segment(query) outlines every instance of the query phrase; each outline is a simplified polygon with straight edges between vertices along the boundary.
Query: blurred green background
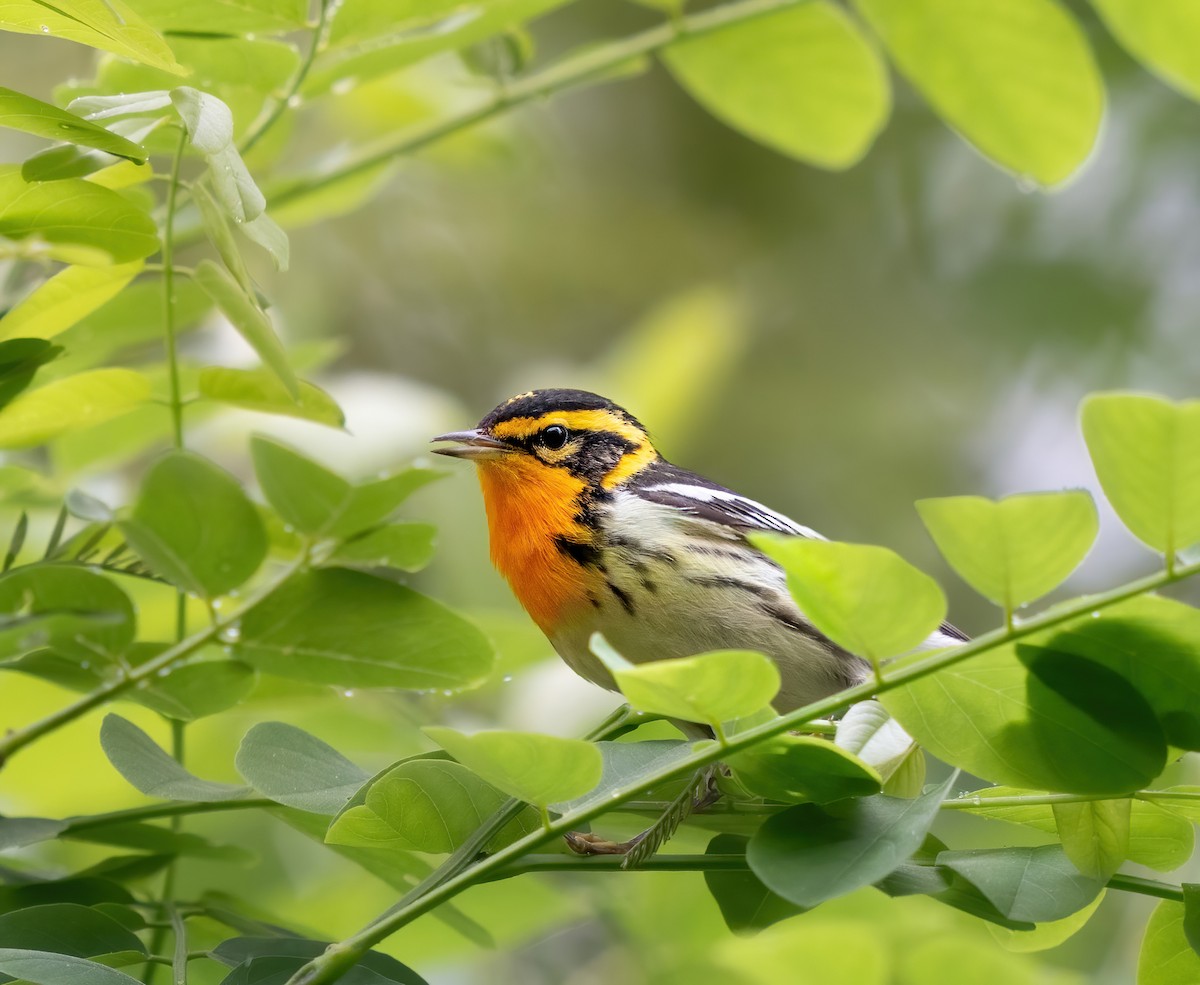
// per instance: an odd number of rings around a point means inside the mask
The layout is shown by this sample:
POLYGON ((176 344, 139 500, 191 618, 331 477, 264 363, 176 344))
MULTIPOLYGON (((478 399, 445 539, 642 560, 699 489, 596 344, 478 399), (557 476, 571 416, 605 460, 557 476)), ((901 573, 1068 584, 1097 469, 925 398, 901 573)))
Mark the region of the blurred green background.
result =
MULTIPOLYGON (((255 269, 289 342, 336 341, 336 354, 314 378, 343 403, 350 435, 244 413, 200 421, 188 442, 246 475, 246 433, 277 433, 344 471, 365 474, 424 456, 429 435, 470 425, 508 394, 545 385, 593 388, 625 405, 652 429, 664 454, 838 539, 887 544, 938 576, 950 593, 952 618, 970 633, 992 627, 997 617, 940 563, 911 505, 917 497, 1085 486, 1098 492, 1075 421, 1079 398, 1097 388, 1134 388, 1196 396, 1200 229, 1196 158, 1200 112, 1128 59, 1082 4, 1070 5, 1086 26, 1109 89, 1109 108, 1099 148, 1080 176, 1050 195, 1024 188, 954 136, 898 78, 894 118, 864 162, 844 174, 799 165, 722 126, 659 70, 539 103, 470 131, 388 171, 367 207, 293 230, 291 272, 255 269)), ((1002 951, 984 926, 926 899, 888 900, 868 890, 749 940, 730 939, 696 874, 526 878, 471 890, 462 906, 494 933, 504 949, 480 952, 438 921, 425 917, 386 947, 438 984, 752 981, 744 967, 764 968, 762 980, 829 983, 942 982, 932 970, 960 962, 978 982, 1129 982, 1148 905, 1142 900, 1107 900, 1094 922, 1064 946, 1032 957, 1002 951)), ((411 513, 439 524, 439 558, 415 583, 478 618, 500 645, 503 664, 489 687, 461 698, 352 694, 265 681, 249 704, 190 729, 189 765, 206 777, 230 779, 237 740, 253 722, 280 718, 313 731, 371 770, 421 748, 413 724, 431 720, 580 734, 614 701, 561 668, 488 564, 482 504, 469 469, 452 466, 451 477, 414 497, 411 513)), ((395 900, 395 890, 286 827, 234 815, 188 823, 257 854, 254 866, 188 861, 180 870, 184 895, 220 884, 326 935, 347 934, 395 900)), ((372 83, 299 115, 284 158, 335 160, 355 144, 456 106, 482 85, 448 57, 372 83)), ((99 715, 81 721, 15 760, 0 777, 0 812, 54 815, 141 803, 103 758, 95 741, 99 715)), ((0 83, 46 99, 63 79, 90 75, 93 52, 53 40, 0 34, 0 83)), ((547 57, 591 38, 628 34, 655 20, 652 12, 613 0, 582 0, 537 22, 538 50, 547 57)), ((1075 594, 1135 577, 1156 565, 1102 506, 1102 535, 1091 558, 1063 591, 1075 594)), ((22 723, 62 705, 67 696, 46 683, 8 675, 0 683, 4 725, 22 723)), ((233 364, 252 358, 233 333, 214 323, 186 343, 191 355, 233 364)), ((124 461, 101 459, 80 467, 75 481, 117 502, 129 491, 124 461)), ((169 594, 142 589, 142 623, 169 625, 169 594)), ((53 847, 41 862, 74 868, 97 850, 53 847)), ((1010 843, 1027 835, 981 821, 971 837, 1010 843)), ((166 729, 150 712, 122 704, 118 709, 165 741, 166 729)), ((18 160, 34 142, 0 132, 3 160, 18 160)))

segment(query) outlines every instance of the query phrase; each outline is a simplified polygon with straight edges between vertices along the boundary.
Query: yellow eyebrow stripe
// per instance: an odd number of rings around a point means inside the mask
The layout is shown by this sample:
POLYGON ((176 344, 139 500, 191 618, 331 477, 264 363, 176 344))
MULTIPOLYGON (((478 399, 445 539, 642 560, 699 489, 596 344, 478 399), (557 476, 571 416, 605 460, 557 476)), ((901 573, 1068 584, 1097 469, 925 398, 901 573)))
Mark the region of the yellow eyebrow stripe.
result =
POLYGON ((646 435, 622 416, 609 410, 598 409, 592 410, 553 411, 534 417, 511 418, 492 427, 493 434, 499 438, 526 439, 552 424, 559 424, 571 430, 604 431, 616 434, 638 444, 648 443, 646 435))

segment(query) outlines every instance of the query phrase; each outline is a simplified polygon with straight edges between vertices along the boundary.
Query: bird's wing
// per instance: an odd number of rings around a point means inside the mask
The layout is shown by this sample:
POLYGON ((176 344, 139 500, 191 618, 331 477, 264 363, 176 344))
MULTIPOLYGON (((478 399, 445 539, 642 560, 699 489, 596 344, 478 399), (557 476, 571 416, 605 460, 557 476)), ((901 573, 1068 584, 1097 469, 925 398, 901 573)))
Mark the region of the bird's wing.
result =
POLYGON ((760 532, 782 533, 816 539, 825 539, 820 534, 761 504, 710 481, 697 474, 660 461, 652 464, 637 474, 626 488, 643 499, 676 509, 690 516, 731 528, 739 533, 760 532))
MULTIPOLYGON (((754 532, 780 533, 815 539, 827 539, 814 530, 804 526, 754 500, 744 497, 697 474, 659 460, 639 472, 627 486, 630 492, 648 501, 673 508, 690 517, 715 524, 739 535, 754 532)), ((921 648, 945 647, 969 640, 967 635, 948 622, 944 622, 921 648)))

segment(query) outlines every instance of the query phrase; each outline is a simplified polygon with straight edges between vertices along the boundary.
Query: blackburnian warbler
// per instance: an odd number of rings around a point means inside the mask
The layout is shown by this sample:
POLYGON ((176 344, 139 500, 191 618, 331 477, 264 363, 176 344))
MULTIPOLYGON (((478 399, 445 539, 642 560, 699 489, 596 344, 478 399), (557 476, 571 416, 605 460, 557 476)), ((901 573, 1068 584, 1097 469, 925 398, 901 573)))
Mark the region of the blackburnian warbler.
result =
MULTIPOLYGON (((687 656, 718 649, 751 649, 768 654, 779 668, 783 686, 773 704, 778 712, 786 712, 868 679, 869 665, 830 641, 809 622, 788 593, 783 570, 746 539, 747 533, 763 531, 815 538, 821 535, 766 507, 661 458, 639 420, 609 400, 581 390, 545 389, 516 395, 486 415, 475 429, 439 435, 434 442, 454 442, 436 452, 476 462, 488 519, 491 557, 519 600, 569 666, 586 679, 612 690, 614 680, 588 646, 597 631, 633 663, 687 656)), ((947 623, 925 645, 941 648, 966 638, 947 623)))

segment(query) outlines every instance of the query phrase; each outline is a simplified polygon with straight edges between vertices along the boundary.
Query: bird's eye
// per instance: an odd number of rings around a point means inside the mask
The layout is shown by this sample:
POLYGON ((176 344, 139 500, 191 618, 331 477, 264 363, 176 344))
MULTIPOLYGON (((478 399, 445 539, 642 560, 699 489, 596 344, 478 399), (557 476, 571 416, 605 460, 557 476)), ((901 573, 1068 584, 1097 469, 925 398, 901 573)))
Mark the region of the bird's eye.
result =
POLYGON ((562 448, 568 441, 569 433, 566 427, 559 425, 551 425, 543 430, 541 434, 542 443, 548 450, 557 450, 562 448))

